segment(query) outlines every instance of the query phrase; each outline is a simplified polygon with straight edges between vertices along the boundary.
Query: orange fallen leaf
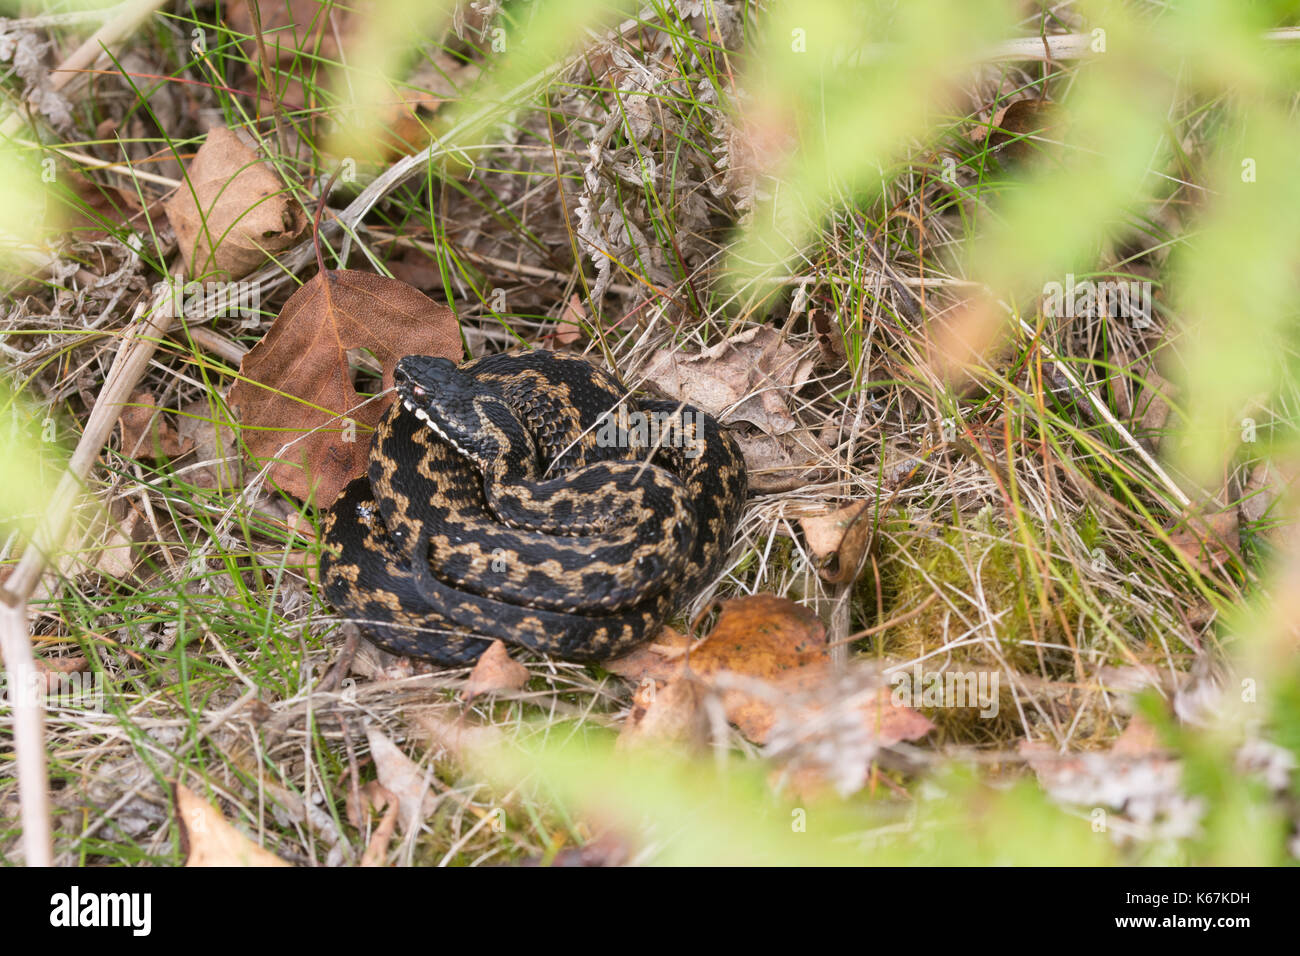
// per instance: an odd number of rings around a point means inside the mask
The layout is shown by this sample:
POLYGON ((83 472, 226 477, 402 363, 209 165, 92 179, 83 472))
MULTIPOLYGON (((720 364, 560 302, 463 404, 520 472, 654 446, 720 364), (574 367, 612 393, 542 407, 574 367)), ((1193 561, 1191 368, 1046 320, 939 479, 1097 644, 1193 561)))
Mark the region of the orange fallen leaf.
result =
MULTIPOLYGON (((689 653, 670 663, 646 656, 655 652, 643 650, 607 664, 609 670, 639 680, 650 677, 669 680, 683 673, 688 664, 693 675, 712 685, 723 672, 770 683, 785 676, 802 674, 807 666, 829 661, 824 628, 809 609, 788 600, 770 595, 755 595, 722 602, 722 613, 709 636, 689 648, 689 653)), ((762 743, 775 720, 771 700, 731 687, 723 692, 723 701, 727 716, 750 739, 762 743)))
POLYGON ((287 301, 268 333, 243 359, 240 379, 231 389, 229 401, 240 409, 244 437, 253 459, 275 460, 270 474, 282 489, 306 501, 314 492, 319 502, 327 503, 367 467, 368 441, 359 431, 373 429, 392 400, 391 394, 363 404, 352 382, 347 350, 367 349, 383 367, 383 390, 392 389, 395 362, 407 354, 433 355, 459 361, 463 354, 455 313, 403 282, 358 270, 325 271, 299 288, 287 301))
POLYGON ((225 866, 286 867, 292 865, 254 843, 229 823, 217 809, 180 784, 176 784, 173 789, 182 851, 187 867, 225 866))
POLYGON ((555 330, 551 337, 554 344, 561 347, 571 345, 579 341, 583 334, 582 328, 587 319, 587 315, 580 298, 577 294, 573 294, 570 298, 557 322, 555 330))
POLYGON ((930 365, 940 378, 965 396, 979 385, 979 369, 986 368, 1005 338, 1008 326, 1006 317, 996 302, 987 297, 974 297, 955 306, 931 321, 931 343, 930 365))
POLYGON ((213 128, 187 169, 187 180, 165 204, 166 215, 176 233, 188 276, 195 278, 237 279, 248 274, 277 252, 292 246, 306 230, 307 216, 274 169, 229 130, 221 127, 213 128))
POLYGON ((461 692, 461 698, 467 702, 482 694, 517 690, 525 686, 530 676, 526 667, 510 657, 503 641, 495 640, 477 661, 461 692))
MULTIPOLYGON (((678 682, 686 675, 720 691, 727 719, 750 741, 767 745, 775 729, 815 725, 817 715, 835 707, 852 711, 853 732, 865 746, 856 752, 869 758, 877 748, 922 736, 934 727, 922 714, 896 703, 879 675, 871 675, 867 693, 856 685, 844 691, 845 674, 832 668, 823 625, 808 608, 772 595, 755 595, 722 602, 722 612, 710 635, 694 645, 672 629, 664 628, 653 643, 606 665, 610 671, 643 683, 632 715, 636 723, 638 706, 647 712, 638 719, 644 722, 657 698, 648 698, 648 688, 678 682)), ((659 720, 682 739, 682 728, 689 728, 690 711, 674 694, 673 705, 659 720)), ((862 759, 854 774, 855 779, 864 778, 867 766, 862 759)), ((857 680, 857 672, 846 676, 857 680)))
MULTIPOLYGON (((767 595, 754 595, 722 602, 722 613, 709 636, 688 648, 690 652, 670 660, 662 656, 656 659, 654 649, 642 649, 606 665, 610 671, 634 679, 671 680, 684 673, 688 664, 692 674, 710 684, 716 684, 720 674, 731 674, 770 683, 784 677, 803 675, 807 666, 829 662, 824 627, 809 609, 783 598, 767 595)), ((776 718, 771 699, 729 686, 722 695, 727 718, 751 740, 762 743, 776 718)), ((666 628, 654 644, 661 648, 663 639, 686 641, 666 628)))

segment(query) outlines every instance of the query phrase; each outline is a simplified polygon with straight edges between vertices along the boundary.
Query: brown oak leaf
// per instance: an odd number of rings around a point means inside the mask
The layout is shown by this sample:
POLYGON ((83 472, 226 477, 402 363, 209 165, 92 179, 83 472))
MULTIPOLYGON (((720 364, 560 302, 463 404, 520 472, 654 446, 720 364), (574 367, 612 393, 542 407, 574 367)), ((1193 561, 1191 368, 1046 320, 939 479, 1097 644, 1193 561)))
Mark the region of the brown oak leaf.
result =
POLYGON ((362 431, 372 430, 393 398, 389 394, 365 403, 354 387, 348 359, 349 349, 367 349, 383 367, 383 390, 392 389, 395 362, 407 354, 433 355, 459 361, 463 354, 455 313, 405 283, 367 272, 326 270, 299 288, 288 300, 265 337, 242 359, 240 380, 231 388, 230 402, 239 408, 245 441, 253 458, 276 461, 270 474, 283 490, 305 500, 314 493, 318 502, 327 503, 367 467, 368 441, 362 431))
POLYGON ((307 217, 274 169, 227 128, 213 128, 187 169, 187 180, 165 204, 166 215, 176 234, 188 276, 195 278, 238 279, 261 265, 269 256, 294 244, 307 228, 307 217))

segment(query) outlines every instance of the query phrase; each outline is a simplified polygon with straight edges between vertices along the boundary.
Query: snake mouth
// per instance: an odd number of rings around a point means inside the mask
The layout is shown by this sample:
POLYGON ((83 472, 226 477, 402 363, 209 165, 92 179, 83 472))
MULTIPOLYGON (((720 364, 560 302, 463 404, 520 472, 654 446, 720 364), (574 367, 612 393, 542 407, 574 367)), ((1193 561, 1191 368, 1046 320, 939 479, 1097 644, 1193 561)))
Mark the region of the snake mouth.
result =
POLYGON ((403 394, 402 403, 405 409, 413 414, 419 419, 437 436, 461 456, 467 458, 472 458, 469 452, 447 433, 429 413, 427 409, 413 402, 412 399, 403 394))

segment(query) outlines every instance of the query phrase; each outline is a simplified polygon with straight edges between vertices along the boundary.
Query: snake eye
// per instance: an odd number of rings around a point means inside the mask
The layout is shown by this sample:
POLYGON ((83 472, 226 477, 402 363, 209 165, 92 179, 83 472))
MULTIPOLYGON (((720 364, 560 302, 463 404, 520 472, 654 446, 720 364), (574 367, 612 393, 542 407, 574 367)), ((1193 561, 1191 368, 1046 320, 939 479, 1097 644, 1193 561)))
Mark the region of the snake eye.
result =
POLYGON ((420 385, 417 384, 412 386, 412 395, 416 397, 425 397, 427 394, 426 390, 420 385))

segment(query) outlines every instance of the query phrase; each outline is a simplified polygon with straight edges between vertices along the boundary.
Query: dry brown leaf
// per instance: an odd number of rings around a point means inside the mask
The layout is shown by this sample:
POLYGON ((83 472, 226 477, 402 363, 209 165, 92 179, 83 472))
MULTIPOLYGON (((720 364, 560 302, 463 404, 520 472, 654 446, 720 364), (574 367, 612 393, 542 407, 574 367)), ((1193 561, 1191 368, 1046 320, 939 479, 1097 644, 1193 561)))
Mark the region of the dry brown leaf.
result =
POLYGON ((376 728, 367 728, 366 733, 379 782, 396 797, 400 807, 400 816, 403 832, 408 833, 414 832, 435 809, 438 796, 431 791, 432 774, 423 770, 409 758, 386 736, 376 728))
MULTIPOLYGON (((237 81, 248 95, 264 97, 262 50, 275 70, 276 100, 284 106, 299 110, 317 100, 300 80, 304 62, 323 64, 345 62, 367 42, 366 30, 376 22, 373 0, 353 0, 345 6, 324 4, 317 0, 244 0, 231 5, 226 15, 232 30, 248 37, 240 42, 250 67, 237 81), (264 46, 258 46, 252 8, 254 2, 260 17, 264 46)), ((427 124, 420 121, 421 113, 427 116, 479 74, 480 66, 435 48, 420 57, 413 72, 394 78, 404 81, 393 88, 394 99, 360 115, 374 145, 381 147, 381 155, 389 159, 419 151, 430 140, 427 124)), ((323 68, 315 78, 316 85, 336 90, 346 89, 347 80, 337 70, 327 77, 323 68)))
MULTIPOLYGON (((610 671, 640 682, 673 683, 686 674, 720 690, 727 719, 754 743, 767 743, 775 725, 799 724, 843 695, 835 688, 839 677, 831 666, 824 628, 814 613, 801 605, 772 595, 755 595, 722 602, 722 612, 710 635, 694 645, 672 629, 663 628, 653 644, 606 664, 610 671)), ((883 694, 854 705, 860 715, 862 734, 880 747, 925 734, 934 726, 918 712, 894 704, 886 686, 883 694)), ((690 713, 680 701, 673 700, 677 713, 665 712, 664 725, 689 727, 690 713)), ((647 689, 640 689, 643 703, 647 689)))
POLYGON ((689 637, 668 626, 663 626, 651 643, 640 646, 627 654, 607 662, 603 665, 606 670, 634 681, 653 680, 663 684, 673 680, 681 671, 685 655, 692 643, 689 637))
POLYGON ((813 360, 788 344, 780 331, 757 326, 700 353, 686 354, 677 349, 663 349, 649 361, 646 373, 647 380, 669 397, 692 404, 728 423, 743 421, 753 424, 769 435, 782 435, 796 428, 797 423, 789 409, 787 395, 807 382, 812 372, 813 360))
POLYGON ((135 193, 130 190, 97 183, 73 169, 59 169, 58 174, 59 181, 65 185, 77 196, 82 205, 72 210, 63 225, 77 239, 84 241, 96 241, 105 238, 109 227, 120 227, 132 221, 141 211, 141 205, 135 193))
POLYGON ((577 294, 573 294, 570 298, 556 324, 555 330, 550 337, 556 347, 564 347, 572 345, 582 339, 582 325, 587 321, 587 315, 580 298, 577 294))
MULTIPOLYGON (((683 673, 688 661, 691 673, 709 683, 724 671, 770 683, 787 675, 804 673, 803 667, 829 661, 823 625, 810 610, 789 600, 771 595, 754 595, 722 602, 722 613, 709 636, 691 647, 689 653, 674 663, 673 676, 683 673)), ((728 719, 751 740, 762 743, 775 720, 771 700, 735 689, 727 689, 722 696, 728 719)), ((636 674, 627 657, 610 663, 609 670, 640 680, 662 672, 652 658, 641 657, 649 666, 644 674, 636 674)))
POLYGON ((820 353, 824 362, 829 366, 837 368, 845 363, 847 357, 842 334, 836 322, 827 310, 814 308, 809 311, 809 319, 815 331, 820 353))
POLYGON ((818 562, 820 575, 829 583, 846 583, 856 577, 872 541, 873 514, 868 501, 858 501, 825 515, 801 518, 800 523, 811 554, 818 562), (832 557, 836 559, 833 567, 827 564, 832 557))
POLYGON ((751 494, 764 494, 793 490, 822 479, 826 473, 825 464, 833 458, 830 448, 811 430, 802 428, 779 436, 734 432, 733 435, 745 459, 751 494))
MULTIPOLYGON (((345 5, 323 4, 317 0, 237 0, 226 8, 225 16, 232 30, 247 37, 239 42, 248 61, 260 70, 262 63, 252 5, 256 3, 267 60, 281 72, 277 79, 277 97, 286 107, 301 108, 308 103, 302 82, 293 78, 300 73, 304 55, 321 64, 339 61, 340 39, 345 43, 355 27, 357 17, 370 13, 363 0, 345 5)), ((258 80, 250 68, 243 87, 251 96, 259 93, 258 80)))
POLYGON ((692 751, 704 750, 709 741, 709 722, 703 703, 708 690, 700 681, 680 676, 660 688, 653 679, 644 680, 634 696, 632 713, 624 724, 616 748, 621 749, 650 745, 674 744, 692 751))
POLYGON ((880 748, 920 738, 935 728, 932 722, 919 712, 895 702, 893 693, 873 667, 833 673, 827 665, 816 665, 807 677, 798 683, 807 690, 782 688, 790 693, 777 709, 778 721, 769 734, 767 755, 782 767, 774 782, 804 798, 818 797, 833 788, 844 797, 860 789, 866 783, 871 765, 880 748))
POLYGON ((1193 516, 1187 519, 1181 528, 1170 534, 1170 540, 1174 547, 1187 556, 1198 570, 1210 576, 1218 575, 1224 561, 1239 553, 1239 514, 1237 509, 1231 509, 1207 517, 1193 516))
POLYGON ((525 686, 530 676, 526 667, 511 658, 503 641, 495 640, 476 662, 461 692, 461 698, 468 702, 480 695, 517 690, 525 686))
POLYGON ((319 503, 329 503, 353 477, 365 471, 368 455, 367 435, 358 431, 373 429, 392 399, 390 394, 364 404, 353 385, 347 350, 366 348, 383 366, 383 390, 393 388, 393 370, 398 359, 409 354, 441 356, 458 362, 463 354, 455 313, 403 282, 366 272, 326 270, 299 288, 288 300, 265 337, 243 358, 240 380, 231 389, 229 401, 240 409, 244 438, 254 459, 276 459, 270 474, 282 489, 306 501, 314 492, 319 503))
POLYGON ((1134 756, 1146 755, 1163 749, 1157 729, 1139 715, 1134 715, 1111 749, 1113 753, 1134 756))
POLYGON ((165 204, 166 214, 175 231, 189 278, 240 279, 265 262, 268 257, 296 243, 307 227, 306 214, 274 170, 227 128, 214 127, 188 167, 187 180, 165 204))
POLYGON ((173 788, 182 851, 186 867, 227 866, 256 867, 288 867, 289 863, 254 843, 228 822, 219 811, 180 783, 173 788))
POLYGON ((477 751, 488 750, 500 746, 504 740, 503 732, 495 726, 470 724, 462 720, 448 721, 429 711, 412 713, 412 721, 423 729, 431 747, 456 759, 473 759, 477 751))
POLYGON ((34 658, 34 663, 38 671, 46 675, 56 674, 63 675, 74 673, 84 673, 90 671, 90 664, 86 657, 79 655, 72 656, 51 658, 39 657, 34 658))
POLYGON ((142 389, 132 394, 119 419, 121 438, 121 449, 124 455, 134 458, 144 454, 173 458, 193 448, 193 440, 183 440, 174 426, 161 415, 152 392, 142 389))
POLYGON ((1285 503, 1300 475, 1300 467, 1293 461, 1263 462, 1254 468, 1243 490, 1239 510, 1241 522, 1254 526, 1255 532, 1271 540, 1275 546, 1286 546, 1286 536, 1295 534, 1295 518, 1285 503))
POLYGON ((1153 449, 1159 446, 1172 409, 1169 399, 1177 396, 1177 388, 1173 383, 1165 379, 1152 368, 1145 368, 1142 373, 1143 387, 1135 402, 1135 412, 1138 418, 1137 429, 1140 437, 1146 441, 1153 449))
MULTIPOLYGON (((1024 162, 1045 151, 1058 152, 1056 144, 1048 144, 1041 140, 1061 140, 1065 125, 1061 112, 1057 104, 1047 100, 1027 98, 1012 103, 994 115, 990 123, 994 128, 987 138, 991 148, 1002 147, 1002 154, 1011 162, 1024 162)), ((981 128, 972 132, 972 136, 982 140, 985 131, 981 128)))
POLYGON ((400 254, 387 260, 385 265, 393 277, 423 291, 438 291, 444 289, 443 274, 436 261, 420 249, 404 249, 400 254))
POLYGON ((192 446, 193 463, 200 466, 185 471, 186 480, 202 488, 233 490, 243 487, 243 461, 237 433, 232 427, 224 423, 228 416, 224 406, 206 398, 182 406, 178 420, 178 432, 183 446, 192 446))

